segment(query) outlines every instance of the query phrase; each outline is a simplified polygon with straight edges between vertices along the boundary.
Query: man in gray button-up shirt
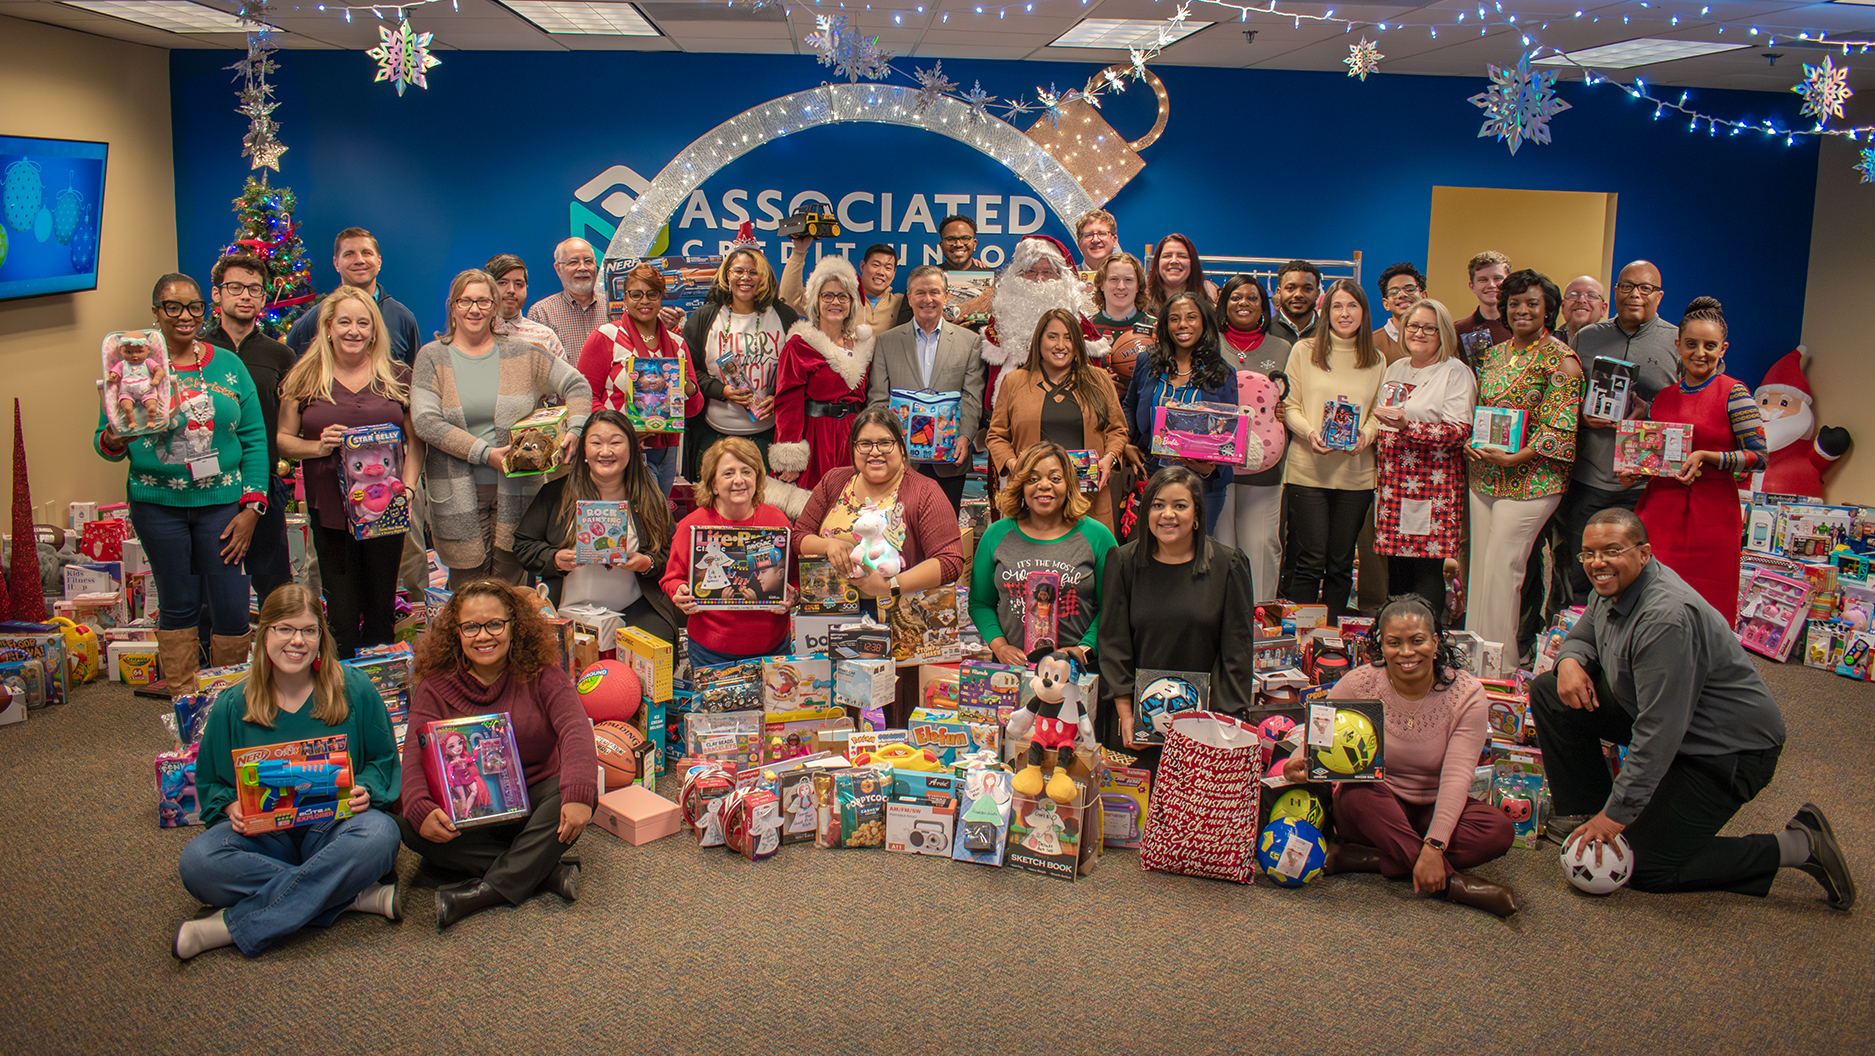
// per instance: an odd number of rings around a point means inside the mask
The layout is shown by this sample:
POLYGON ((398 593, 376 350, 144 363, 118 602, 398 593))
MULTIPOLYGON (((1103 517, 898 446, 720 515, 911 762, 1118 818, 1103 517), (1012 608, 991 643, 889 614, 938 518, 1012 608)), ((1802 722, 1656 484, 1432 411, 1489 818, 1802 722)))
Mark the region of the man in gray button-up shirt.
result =
POLYGON ((1721 890, 1764 896, 1780 866, 1800 867, 1823 883, 1831 904, 1847 910, 1856 889, 1822 811, 1807 802, 1782 834, 1718 838, 1717 832, 1772 779, 1786 736, 1784 721, 1762 678, 1722 617, 1671 569, 1653 559, 1644 527, 1634 513, 1618 507, 1596 513, 1584 533, 1585 568, 1594 593, 1561 650, 1556 671, 1539 677, 1532 686, 1532 705, 1555 814, 1550 832, 1569 828, 1569 817, 1588 815, 1568 838, 1606 853, 1615 836, 1624 834, 1636 858, 1630 886, 1653 892, 1721 890), (1628 746, 1618 777, 1611 779, 1600 745, 1601 740, 1628 746))

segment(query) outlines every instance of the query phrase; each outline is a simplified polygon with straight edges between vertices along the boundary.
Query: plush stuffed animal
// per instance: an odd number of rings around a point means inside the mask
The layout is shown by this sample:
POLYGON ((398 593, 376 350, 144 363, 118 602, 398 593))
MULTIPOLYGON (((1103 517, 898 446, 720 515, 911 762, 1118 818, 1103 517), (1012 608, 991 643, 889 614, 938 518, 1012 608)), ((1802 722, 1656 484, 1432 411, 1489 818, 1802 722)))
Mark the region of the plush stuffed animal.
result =
POLYGON ((535 428, 527 428, 514 433, 504 464, 504 471, 513 474, 547 472, 556 466, 557 444, 551 432, 535 428))
POLYGON ((395 452, 388 446, 365 446, 344 452, 343 469, 348 503, 352 507, 354 524, 367 524, 377 520, 406 488, 397 471, 395 452))
POLYGON ((889 522, 887 512, 874 504, 868 503, 861 508, 851 528, 859 540, 850 552, 854 567, 850 578, 862 579, 875 570, 888 579, 902 572, 902 559, 899 550, 886 539, 885 532, 889 522))
POLYGON ((1074 654, 1057 650, 1038 656, 1034 673, 1030 677, 1031 698, 1009 719, 1008 736, 1013 739, 1030 736, 1027 766, 1013 779, 1014 791, 1031 797, 1045 791, 1050 798, 1064 805, 1073 803, 1078 791, 1068 771, 1077 742, 1092 745, 1094 736, 1091 720, 1086 712, 1078 678, 1080 668, 1074 654), (1054 763, 1045 764, 1049 750, 1055 751, 1054 763), (1048 765, 1053 774, 1044 779, 1043 768, 1048 765))

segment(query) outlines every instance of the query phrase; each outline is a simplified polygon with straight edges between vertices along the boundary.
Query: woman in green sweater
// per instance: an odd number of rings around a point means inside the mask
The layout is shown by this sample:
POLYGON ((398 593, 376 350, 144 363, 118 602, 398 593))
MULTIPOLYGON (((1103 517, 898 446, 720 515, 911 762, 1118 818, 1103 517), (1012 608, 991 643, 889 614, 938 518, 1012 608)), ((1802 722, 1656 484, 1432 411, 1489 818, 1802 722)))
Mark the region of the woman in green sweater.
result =
POLYGON ((395 867, 400 834, 395 820, 380 809, 400 797, 397 748, 383 700, 364 673, 341 664, 321 611, 307 587, 289 584, 276 590, 262 607, 251 675, 245 684, 223 691, 212 708, 197 751, 196 778, 201 820, 208 829, 185 846, 179 865, 182 882, 191 895, 217 910, 181 925, 172 952, 184 961, 208 949, 234 944, 247 956, 257 956, 275 941, 309 924, 327 928, 348 909, 397 918, 400 911, 397 887, 377 882, 395 867), (247 748, 334 737, 344 739, 353 783, 339 791, 351 816, 275 831, 251 831, 256 823, 237 801, 234 753, 247 748))
POLYGON ((127 488, 130 519, 147 554, 160 600, 157 634, 160 662, 172 696, 195 693, 200 647, 197 626, 204 601, 210 613, 212 660, 218 666, 242 661, 249 651, 249 578, 241 568, 256 525, 266 508, 269 479, 267 431, 255 386, 240 358, 198 339, 206 307, 197 282, 186 275, 171 274, 159 279, 152 293, 152 314, 163 341, 163 365, 174 379, 175 401, 167 432, 122 437, 102 408, 94 438, 97 452, 109 461, 130 461, 127 488))
POLYGON ((1043 440, 1022 452, 997 499, 1003 517, 988 529, 976 548, 970 590, 971 619, 999 662, 1027 667, 1030 654, 1044 647, 1067 647, 1078 654, 1086 668, 1097 637, 1100 595, 1106 555, 1116 544, 1111 531, 1088 515, 1088 499, 1080 489, 1072 461, 1058 444, 1043 440))

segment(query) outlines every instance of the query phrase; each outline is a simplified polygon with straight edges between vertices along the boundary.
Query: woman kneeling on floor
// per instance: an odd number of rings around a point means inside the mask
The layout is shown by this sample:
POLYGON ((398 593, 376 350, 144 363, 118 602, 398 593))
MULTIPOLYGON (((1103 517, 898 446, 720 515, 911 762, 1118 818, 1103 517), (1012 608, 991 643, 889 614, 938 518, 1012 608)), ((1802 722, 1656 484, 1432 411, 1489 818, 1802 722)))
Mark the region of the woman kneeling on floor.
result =
POLYGON ((342 665, 320 609, 305 586, 289 584, 276 590, 262 607, 249 680, 222 693, 213 706, 199 745, 195 774, 203 824, 209 828, 185 847, 178 868, 187 891, 218 911, 181 925, 172 950, 182 960, 231 943, 255 957, 277 940, 309 924, 327 928, 347 909, 399 917, 398 890, 376 882, 394 869, 398 850, 398 825, 378 808, 397 799, 400 787, 396 745, 383 700, 364 673, 342 665), (347 801, 352 816, 275 831, 254 832, 237 799, 233 752, 246 748, 343 735, 354 774, 347 801))
MULTIPOLYGON (((1411 877, 1416 891, 1508 917, 1520 908, 1511 888, 1459 872, 1503 856, 1512 845, 1512 825, 1501 811, 1468 796, 1472 776, 1489 735, 1487 696, 1479 680, 1457 666, 1428 602, 1417 594, 1389 598, 1375 620, 1370 647, 1373 663, 1355 668, 1331 689, 1329 699, 1380 699, 1385 708, 1386 779, 1379 782, 1342 782, 1334 788, 1334 806, 1341 842, 1328 851, 1324 872, 1377 872, 1392 879, 1411 877)), ((1303 780, 1306 764, 1300 751, 1285 764, 1285 777, 1303 780)))
POLYGON ((399 824, 405 844, 435 870, 467 877, 437 888, 437 925, 444 928, 475 912, 501 904, 519 905, 540 891, 551 891, 570 902, 578 896, 579 861, 566 854, 588 825, 597 793, 597 758, 590 722, 559 662, 557 643, 535 604, 533 593, 485 578, 458 588, 419 643, 403 764, 405 796, 399 824), (430 721, 506 712, 518 751, 531 814, 526 819, 459 830, 431 796, 425 776, 421 732, 430 721))

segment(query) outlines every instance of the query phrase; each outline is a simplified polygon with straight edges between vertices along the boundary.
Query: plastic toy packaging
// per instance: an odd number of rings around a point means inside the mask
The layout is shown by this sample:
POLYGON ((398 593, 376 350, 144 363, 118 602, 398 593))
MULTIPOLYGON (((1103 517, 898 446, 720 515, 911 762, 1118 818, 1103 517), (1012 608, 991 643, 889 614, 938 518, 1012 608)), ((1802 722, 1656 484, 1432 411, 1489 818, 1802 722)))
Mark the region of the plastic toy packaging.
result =
POLYGON ((1361 406, 1343 395, 1324 403, 1322 423, 1319 433, 1323 445, 1331 449, 1353 451, 1358 444, 1361 415, 1361 406))
POLYGON ((576 509, 575 561, 580 564, 621 564, 635 553, 638 545, 629 501, 577 501, 576 509))
POLYGON ((1059 621, 1062 584, 1060 572, 1030 571, 1025 578, 1023 587, 1024 599, 1023 611, 1024 651, 1031 654, 1045 643, 1051 648, 1059 645, 1059 621))
POLYGON ((1617 423, 1617 437, 1613 466, 1614 472, 1648 476, 1677 475, 1683 468, 1692 448, 1693 426, 1682 423, 1624 420, 1617 423))
POLYGON ((1527 414, 1523 408, 1480 406, 1474 409, 1473 429, 1470 447, 1477 449, 1492 449, 1515 453, 1523 449, 1527 414))
POLYGON ((857 615, 860 610, 860 593, 850 580, 841 575, 827 557, 802 555, 796 558, 800 584, 797 588, 795 614, 806 616, 839 615, 857 615))
POLYGON ((1512 825, 1514 846, 1536 848, 1542 836, 1545 813, 1543 792, 1545 780, 1541 765, 1534 757, 1514 752, 1493 762, 1492 803, 1505 813, 1512 825))
POLYGON ((233 750, 231 754, 236 776, 236 794, 250 836, 318 822, 350 817, 349 800, 354 779, 345 735, 327 737, 233 750))
POLYGON ((430 797, 441 806, 457 829, 525 818, 530 812, 526 784, 509 717, 504 712, 429 722, 419 738, 430 797))
POLYGON ((724 842, 729 849, 744 856, 751 862, 762 861, 774 856, 781 845, 783 822, 780 800, 774 792, 759 787, 739 789, 728 797, 724 811, 724 842))
POLYGON ((1098 491, 1099 468, 1098 464, 1100 453, 1092 450, 1068 450, 1067 454, 1072 462, 1078 479, 1079 489, 1083 493, 1098 491))
POLYGON ((954 860, 1001 867, 1005 860, 1011 814, 1013 775, 998 766, 990 768, 975 768, 964 771, 958 809, 958 819, 950 856, 954 860))
POLYGON ((107 334, 102 345, 102 381, 100 386, 105 414, 119 436, 131 436, 167 433, 171 429, 176 405, 175 382, 168 366, 165 343, 160 330, 140 331, 133 330, 107 334))
POLYGON ((1155 410, 1151 452, 1159 456, 1187 458, 1235 465, 1244 460, 1250 413, 1238 405, 1208 402, 1182 403, 1173 402, 1160 405, 1155 410))
POLYGON ((757 768, 761 765, 763 753, 763 713, 758 710, 720 713, 684 713, 685 756, 697 761, 713 764, 730 773, 757 768))
POLYGON ((1209 710, 1210 673, 1141 669, 1135 677, 1133 746, 1164 745, 1171 721, 1179 712, 1209 710))
POLYGON ((533 412, 509 427, 508 452, 503 461, 503 471, 509 477, 547 474, 560 466, 560 444, 566 432, 567 407, 548 407, 533 412))
POLYGON ((1735 630, 1736 637, 1746 648, 1782 663, 1799 637, 1808 614, 1812 588, 1807 581, 1760 570, 1747 582, 1741 599, 1735 630))
POLYGON ((830 773, 817 771, 814 778, 819 804, 819 827, 815 842, 819 848, 859 848, 882 847, 885 839, 885 813, 888 791, 892 782, 891 774, 868 769, 849 769, 830 773))
POLYGON ((690 590, 698 606, 714 609, 754 609, 780 604, 785 598, 790 540, 788 528, 733 528, 721 526, 697 526, 692 529, 690 571, 690 590))
POLYGON ((779 778, 779 795, 782 824, 779 839, 784 844, 814 841, 819 822, 819 800, 815 785, 815 771, 802 769, 782 774, 779 778))
POLYGON ((158 798, 158 827, 170 828, 200 824, 199 799, 195 776, 196 748, 191 745, 182 749, 161 753, 155 759, 158 798))
POLYGON ((635 357, 625 373, 628 385, 628 401, 625 409, 626 415, 636 431, 648 433, 682 432, 685 423, 684 408, 685 397, 683 363, 675 358, 635 357))
POLYGON ((1311 703, 1308 709, 1307 733, 1304 748, 1308 753, 1308 780, 1314 782, 1355 781, 1379 781, 1385 778, 1384 753, 1385 716, 1383 704, 1377 700, 1340 699, 1330 702, 1324 700, 1311 703))
POLYGON ((1594 358, 1588 374, 1582 411, 1583 416, 1618 422, 1626 418, 1629 409, 1633 379, 1639 367, 1633 362, 1599 356, 1594 358))
POLYGON ((402 429, 395 425, 384 424, 347 430, 336 453, 341 461, 341 476, 348 522, 355 538, 361 540, 403 533, 409 530, 409 496, 403 480, 405 445, 402 429))
POLYGON ((904 430, 910 461, 928 463, 953 463, 961 430, 961 409, 962 393, 954 391, 919 391, 895 389, 890 392, 889 409, 899 418, 904 430))

